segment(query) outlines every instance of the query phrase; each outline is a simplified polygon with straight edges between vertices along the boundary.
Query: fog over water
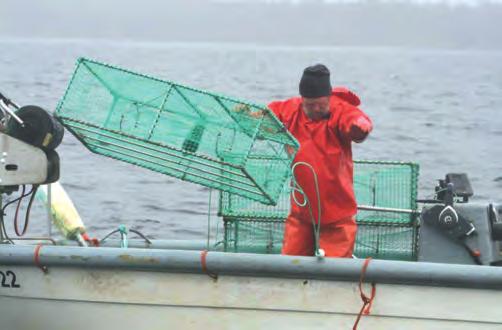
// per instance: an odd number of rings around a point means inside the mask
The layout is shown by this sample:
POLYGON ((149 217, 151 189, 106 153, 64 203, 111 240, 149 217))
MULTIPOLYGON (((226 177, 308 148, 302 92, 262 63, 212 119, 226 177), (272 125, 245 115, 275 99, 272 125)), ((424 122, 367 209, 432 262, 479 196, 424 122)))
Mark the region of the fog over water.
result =
MULTIPOLYGON (((53 111, 66 87, 78 57, 85 56, 188 85, 262 103, 297 95, 299 77, 304 67, 317 62, 325 63, 332 71, 333 85, 349 87, 362 98, 362 108, 374 119, 375 129, 368 141, 354 148, 355 159, 368 159, 414 161, 420 164, 419 197, 430 197, 436 180, 451 171, 468 173, 472 181, 476 202, 502 201, 502 156, 499 151, 502 140, 502 44, 501 31, 502 5, 488 2, 424 5, 405 2, 326 3, 319 1, 264 3, 260 1, 214 2, 192 0, 159 2, 151 0, 125 1, 0 0, 0 90, 22 104, 37 104, 53 111)), ((157 238, 205 238, 208 204, 208 189, 173 179, 136 167, 92 154, 68 133, 59 149, 62 166, 62 180, 92 234, 102 236, 122 223, 157 238)), ((44 233, 43 209, 37 205, 30 229, 31 234, 44 233)), ((213 216, 215 212, 216 198, 213 193, 213 216)), ((14 214, 10 209, 8 219, 14 214)))
POLYGON ((500 49, 502 45, 500 35, 502 15, 502 5, 500 1, 309 1, 232 1, 176 0, 165 1, 145 0, 140 2, 133 0, 77 0, 73 1, 57 0, 1 0, 0 37, 47 38, 72 38, 175 42, 225 42, 276 45, 387 46, 426 48, 435 47, 439 48, 500 49))

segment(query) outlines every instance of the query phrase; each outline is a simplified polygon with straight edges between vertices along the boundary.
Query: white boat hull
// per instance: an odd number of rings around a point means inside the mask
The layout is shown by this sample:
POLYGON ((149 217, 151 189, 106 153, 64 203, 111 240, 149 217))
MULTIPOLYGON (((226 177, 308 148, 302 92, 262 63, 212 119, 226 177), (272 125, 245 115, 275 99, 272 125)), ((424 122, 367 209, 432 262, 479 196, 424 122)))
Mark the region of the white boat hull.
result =
MULTIPOLYGON (((89 269, 65 267, 52 267, 47 274, 32 266, 0 266, 0 270, 4 273, 9 270, 15 274, 19 288, 2 287, 0 293, 0 315, 1 329, 12 330, 34 330, 143 329, 154 330, 179 329, 351 329, 362 305, 357 282, 237 276, 220 276, 215 280, 206 275, 129 270, 89 269)), ((377 284, 377 292, 370 315, 363 316, 358 329, 502 329, 502 314, 499 306, 502 294, 497 290, 435 287, 395 284, 377 284)), ((365 290, 370 291, 369 284, 365 290)))

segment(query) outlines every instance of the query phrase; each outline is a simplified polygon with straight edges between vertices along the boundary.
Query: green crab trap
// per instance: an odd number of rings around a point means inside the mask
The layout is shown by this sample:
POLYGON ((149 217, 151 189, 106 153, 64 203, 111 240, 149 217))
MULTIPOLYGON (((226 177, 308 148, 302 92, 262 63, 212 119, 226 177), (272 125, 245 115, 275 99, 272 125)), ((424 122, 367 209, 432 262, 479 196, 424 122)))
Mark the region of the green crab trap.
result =
POLYGON ((234 99, 133 72, 91 60, 81 58, 77 62, 76 69, 65 93, 56 110, 56 118, 92 152, 133 164, 187 181, 224 191, 230 194, 269 205, 275 204, 286 181, 290 176, 290 166, 299 144, 266 107, 234 99))
MULTIPOLYGON (((291 189, 288 181, 283 187, 276 206, 266 206, 230 193, 223 192, 220 196, 219 214, 223 217, 225 227, 223 241, 226 251, 239 252, 266 253, 279 253, 282 243, 285 217, 289 214, 291 189)), ((358 205, 382 208, 413 210, 417 210, 417 201, 418 165, 413 163, 374 161, 354 161, 354 188, 358 205)), ((361 210, 356 217, 358 228, 355 251, 356 257, 368 257, 403 260, 414 260, 416 256, 417 232, 415 215, 408 212, 361 210)))

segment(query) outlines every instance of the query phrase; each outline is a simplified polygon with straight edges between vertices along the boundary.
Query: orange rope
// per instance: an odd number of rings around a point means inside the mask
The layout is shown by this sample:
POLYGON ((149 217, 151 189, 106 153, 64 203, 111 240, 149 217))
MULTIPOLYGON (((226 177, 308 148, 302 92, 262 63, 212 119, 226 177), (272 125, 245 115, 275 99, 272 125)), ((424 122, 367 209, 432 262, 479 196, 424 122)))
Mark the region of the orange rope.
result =
POLYGON ((92 246, 99 247, 100 242, 99 241, 97 238, 90 238, 88 234, 87 233, 83 233, 85 234, 82 234, 82 238, 87 242, 89 242, 92 246))
POLYGON ((48 272, 48 268, 45 266, 41 265, 40 260, 40 252, 42 245, 43 244, 38 244, 35 249, 34 256, 34 264, 42 270, 42 272, 46 273, 48 272))
POLYGON ((362 268, 359 284, 360 295, 363 302, 363 305, 360 311, 353 327, 353 330, 356 330, 359 322, 362 316, 362 315, 366 315, 370 314, 371 307, 376 294, 376 286, 374 282, 371 283, 372 287, 370 298, 364 293, 363 288, 364 281, 367 268, 372 258, 368 257, 365 261, 362 268))
POLYGON ((215 280, 217 280, 218 276, 215 274, 210 272, 207 267, 207 262, 206 260, 208 252, 207 250, 203 250, 202 252, 201 250, 201 265, 203 272, 207 274, 207 275, 215 280))

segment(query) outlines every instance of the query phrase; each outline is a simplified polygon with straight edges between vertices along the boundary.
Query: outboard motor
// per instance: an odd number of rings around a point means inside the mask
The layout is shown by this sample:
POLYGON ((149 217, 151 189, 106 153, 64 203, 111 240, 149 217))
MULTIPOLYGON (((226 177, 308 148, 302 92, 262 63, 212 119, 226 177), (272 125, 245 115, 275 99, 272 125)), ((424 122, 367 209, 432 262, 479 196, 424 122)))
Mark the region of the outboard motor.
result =
POLYGON ((27 106, 21 107, 0 93, 0 193, 9 193, 18 189, 19 185, 30 184, 42 184, 53 183, 59 179, 59 157, 54 149, 61 143, 64 131, 62 125, 54 119, 54 117, 45 110, 37 106, 27 106))
POLYGON ((502 224, 499 219, 499 214, 502 210, 491 204, 489 206, 469 204, 468 200, 473 194, 473 190, 466 174, 449 173, 444 180, 439 180, 439 184, 436 188, 436 196, 434 200, 420 201, 435 204, 422 209, 419 236, 419 248, 418 257, 419 261, 465 264, 492 265, 500 265, 500 242, 502 238, 502 224))

